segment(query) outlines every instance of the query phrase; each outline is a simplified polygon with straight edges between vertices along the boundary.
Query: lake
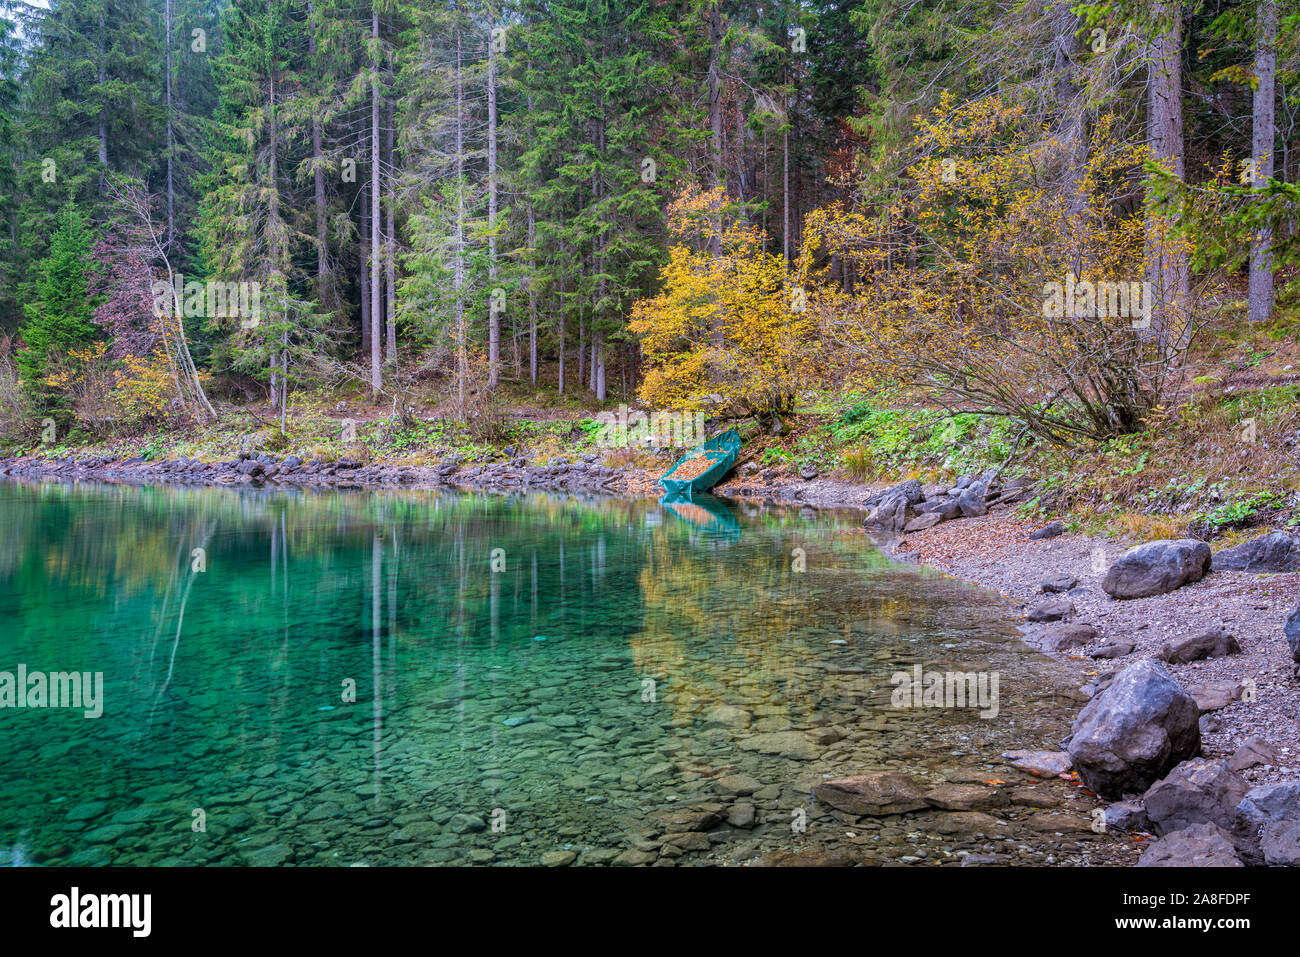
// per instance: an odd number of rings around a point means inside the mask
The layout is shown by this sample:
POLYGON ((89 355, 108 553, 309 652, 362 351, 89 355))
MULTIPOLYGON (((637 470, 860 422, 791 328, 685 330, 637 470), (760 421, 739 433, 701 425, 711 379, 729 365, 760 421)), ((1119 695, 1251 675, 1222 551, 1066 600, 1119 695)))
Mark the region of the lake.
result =
POLYGON ((938 574, 887 560, 862 533, 854 515, 703 500, 694 505, 565 497, 4 483, 0 487, 0 672, 26 676, 80 673, 103 680, 95 707, 60 707, 57 693, 0 708, 0 862, 60 865, 290 864, 328 866, 407 864, 735 864, 844 858, 868 864, 1084 863, 1112 840, 1079 826, 1097 803, 1070 782, 1013 772, 999 754, 1011 748, 1056 748, 1077 705, 1077 677, 1021 644, 998 597, 938 574), (998 791, 995 805, 857 818, 809 793, 817 782, 878 771, 902 771, 928 789, 945 782, 998 791), (899 702, 900 675, 981 675, 979 702, 916 697, 899 702))

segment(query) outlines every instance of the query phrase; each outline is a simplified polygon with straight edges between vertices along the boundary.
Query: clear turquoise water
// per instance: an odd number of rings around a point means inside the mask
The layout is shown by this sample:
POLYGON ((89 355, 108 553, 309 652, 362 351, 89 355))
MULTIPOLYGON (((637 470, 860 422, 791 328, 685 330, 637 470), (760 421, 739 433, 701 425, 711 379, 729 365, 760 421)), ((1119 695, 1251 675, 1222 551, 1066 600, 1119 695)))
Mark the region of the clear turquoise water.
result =
POLYGON ((1013 639, 987 596, 957 582, 885 561, 845 517, 755 507, 669 510, 656 503, 422 493, 293 492, 0 483, 0 669, 103 672, 103 716, 87 720, 79 710, 0 708, 0 861, 50 864, 535 864, 547 853, 598 864, 637 848, 662 863, 747 862, 775 852, 847 848, 868 864, 910 859, 956 863, 961 852, 1064 861, 1078 843, 1025 831, 1014 808, 1001 815, 1014 838, 937 833, 926 814, 853 823, 808 797, 816 780, 879 769, 901 769, 930 783, 1006 775, 1002 749, 1053 745, 1069 722, 1064 677, 1013 639), (889 675, 919 663, 927 668, 996 669, 1001 673, 1000 715, 988 722, 969 709, 891 709, 889 675), (672 813, 685 807, 734 820, 663 851, 672 813), (754 750, 781 732, 794 732, 807 753, 754 750), (763 785, 755 796, 729 794, 718 782, 742 773, 763 785), (801 548, 807 571, 791 570, 801 548), (807 830, 790 827, 802 810, 807 830))

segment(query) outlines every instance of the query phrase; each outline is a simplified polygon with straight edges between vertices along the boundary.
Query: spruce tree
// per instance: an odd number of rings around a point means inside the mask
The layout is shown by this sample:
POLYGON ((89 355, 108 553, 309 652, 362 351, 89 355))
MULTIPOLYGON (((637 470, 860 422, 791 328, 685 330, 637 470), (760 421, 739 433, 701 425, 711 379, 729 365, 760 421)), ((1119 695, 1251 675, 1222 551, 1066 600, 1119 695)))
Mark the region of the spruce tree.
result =
POLYGON ((46 380, 53 359, 67 356, 70 351, 93 340, 97 329, 93 319, 96 303, 91 293, 91 250, 94 238, 84 215, 74 202, 69 201, 58 212, 48 254, 35 268, 34 299, 25 305, 26 321, 21 330, 23 345, 17 356, 19 376, 29 397, 37 411, 56 413, 66 421, 66 408, 46 380))

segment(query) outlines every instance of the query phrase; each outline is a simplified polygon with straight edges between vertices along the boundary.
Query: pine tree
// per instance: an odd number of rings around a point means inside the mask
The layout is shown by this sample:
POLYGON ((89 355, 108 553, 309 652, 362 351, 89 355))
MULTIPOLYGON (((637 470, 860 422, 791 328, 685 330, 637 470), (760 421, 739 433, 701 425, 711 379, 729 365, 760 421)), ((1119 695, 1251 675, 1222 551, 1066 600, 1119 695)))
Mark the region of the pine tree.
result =
POLYGON ((21 330, 23 345, 17 356, 19 374, 29 397, 39 411, 57 412, 66 420, 67 413, 46 381, 52 358, 65 356, 75 347, 92 341, 97 333, 93 318, 96 303, 91 294, 91 249, 95 239, 84 215, 74 202, 69 201, 58 212, 48 255, 36 265, 35 298, 25 306, 26 322, 21 330))

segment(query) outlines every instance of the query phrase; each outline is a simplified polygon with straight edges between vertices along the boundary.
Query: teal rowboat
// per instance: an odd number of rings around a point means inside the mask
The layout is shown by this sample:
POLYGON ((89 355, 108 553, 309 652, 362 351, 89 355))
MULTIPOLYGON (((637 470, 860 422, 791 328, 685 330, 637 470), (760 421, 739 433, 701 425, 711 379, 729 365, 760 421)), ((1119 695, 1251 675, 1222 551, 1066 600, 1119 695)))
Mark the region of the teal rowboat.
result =
POLYGON ((728 430, 692 450, 676 462, 672 468, 658 480, 669 496, 689 499, 694 493, 705 491, 718 483, 735 464, 742 444, 740 436, 733 430, 728 430), (694 459, 702 455, 710 460, 708 467, 700 474, 687 478, 673 478, 688 460, 694 459))

